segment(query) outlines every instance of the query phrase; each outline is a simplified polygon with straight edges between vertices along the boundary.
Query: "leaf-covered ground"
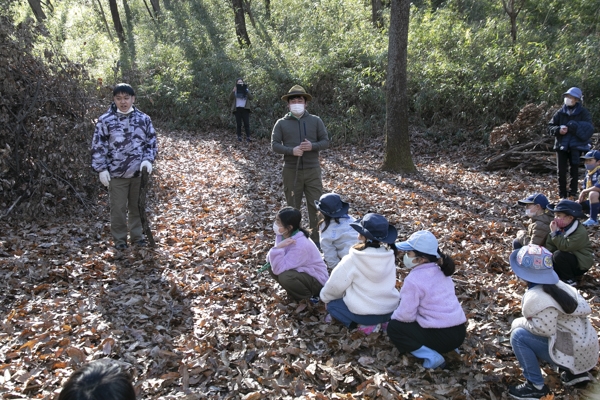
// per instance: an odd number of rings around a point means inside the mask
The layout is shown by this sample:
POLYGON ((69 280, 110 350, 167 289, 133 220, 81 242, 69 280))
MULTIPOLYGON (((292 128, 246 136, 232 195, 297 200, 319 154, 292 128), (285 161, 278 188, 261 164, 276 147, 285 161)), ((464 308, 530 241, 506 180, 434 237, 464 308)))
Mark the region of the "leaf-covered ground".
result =
MULTIPOLYGON (((467 339, 458 353, 447 354, 447 369, 436 371, 424 370, 413 356, 399 354, 383 332, 365 336, 336 324, 326 324, 324 306, 291 302, 266 273, 257 274, 274 239, 270 228, 276 211, 285 204, 280 184, 281 162, 265 141, 238 144, 231 133, 196 134, 187 132, 173 132, 160 135, 160 155, 153 177, 149 215, 158 246, 153 249, 134 248, 120 253, 111 247, 106 193, 97 200, 102 206, 94 219, 73 216, 50 222, 26 222, 16 219, 0 222, 0 393, 3 398, 51 399, 75 368, 90 360, 108 356, 121 361, 133 375, 139 399, 351 399, 506 399, 506 386, 522 378, 507 337, 511 320, 519 315, 523 289, 511 273, 507 261, 513 237, 523 225, 523 209, 515 206, 517 200, 534 191, 546 192, 553 201, 556 185, 554 175, 534 175, 517 171, 493 173, 481 172, 481 153, 463 148, 451 152, 437 149, 416 135, 413 144, 419 176, 407 177, 379 170, 384 150, 382 140, 335 147, 322 153, 325 190, 339 193, 350 202, 353 216, 376 211, 388 217, 404 239, 416 230, 431 229, 457 261, 456 289, 469 320, 467 339)), ((547 381, 558 399, 595 398, 593 388, 563 388, 557 375, 546 367, 547 381)), ((598 286, 600 276, 595 265, 580 287, 594 309, 593 324, 600 329, 598 286)), ((598 257, 597 230, 589 231, 598 257)), ((398 267, 398 286, 407 272, 398 267)))

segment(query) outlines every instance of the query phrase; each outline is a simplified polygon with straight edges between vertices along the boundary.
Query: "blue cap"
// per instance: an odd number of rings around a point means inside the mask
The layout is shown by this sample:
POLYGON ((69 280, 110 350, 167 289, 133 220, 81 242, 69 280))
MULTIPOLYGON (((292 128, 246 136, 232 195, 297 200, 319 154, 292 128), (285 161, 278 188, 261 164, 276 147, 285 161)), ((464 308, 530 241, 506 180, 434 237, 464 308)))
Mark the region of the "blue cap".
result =
POLYGON ((439 258, 438 249, 438 242, 434 235, 429 231, 425 230, 421 230, 414 233, 410 236, 408 240, 402 242, 396 243, 397 249, 403 251, 412 251, 416 250, 422 253, 435 256, 439 258))
POLYGON ((541 209, 546 209, 546 207, 549 203, 549 202, 545 195, 544 195, 540 193, 534 193, 524 199, 518 200, 518 204, 521 205, 535 204, 539 205, 543 208, 541 209))
POLYGON ((563 92, 563 96, 568 94, 579 99, 582 99, 582 90, 576 87, 572 87, 569 89, 564 93, 563 92))
POLYGON ((600 151, 596 150, 591 150, 588 152, 583 156, 580 158, 587 159, 595 159, 596 161, 600 160, 600 151))

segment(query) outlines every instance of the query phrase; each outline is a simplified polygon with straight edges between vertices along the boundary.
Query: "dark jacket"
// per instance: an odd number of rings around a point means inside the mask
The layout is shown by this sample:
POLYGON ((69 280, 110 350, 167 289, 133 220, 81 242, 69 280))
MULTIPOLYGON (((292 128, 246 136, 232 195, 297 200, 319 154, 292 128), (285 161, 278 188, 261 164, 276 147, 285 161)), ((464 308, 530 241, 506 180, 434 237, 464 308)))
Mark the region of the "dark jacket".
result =
POLYGON ((570 108, 565 105, 558 111, 554 115, 548 126, 548 134, 555 136, 555 141, 554 150, 568 151, 572 149, 582 151, 587 151, 591 148, 591 144, 590 140, 594 132, 591 116, 588 110, 583 107, 578 101, 575 106, 570 108), (560 134, 560 125, 564 125, 568 127, 568 132, 564 135, 560 134))
MULTIPOLYGON (((236 96, 237 92, 238 91, 235 90, 231 91, 229 96, 229 100, 231 104, 231 109, 232 113, 236 114, 236 96)), ((244 108, 248 110, 250 112, 252 112, 250 104, 254 97, 252 93, 247 89, 246 90, 246 101, 245 106, 244 108)))

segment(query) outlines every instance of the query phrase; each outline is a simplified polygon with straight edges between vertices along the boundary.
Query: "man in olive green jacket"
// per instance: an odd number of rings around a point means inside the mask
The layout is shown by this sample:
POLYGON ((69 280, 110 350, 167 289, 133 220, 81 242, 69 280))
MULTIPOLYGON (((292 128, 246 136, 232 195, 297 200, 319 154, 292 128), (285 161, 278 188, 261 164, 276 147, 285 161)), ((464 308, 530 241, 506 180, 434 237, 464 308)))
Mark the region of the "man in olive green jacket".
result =
POLYGON ((302 202, 302 197, 305 196, 308 210, 311 233, 311 238, 315 244, 319 245, 318 216, 315 201, 319 199, 323 192, 321 172, 319 158, 319 151, 327 149, 329 145, 328 133, 322 120, 317 116, 309 114, 306 110, 306 103, 313 98, 301 86, 295 85, 281 98, 288 103, 289 113, 277 121, 272 132, 271 145, 274 152, 284 155, 283 178, 283 186, 287 204, 300 210, 302 202))
POLYGON ((587 217, 582 211, 581 205, 577 202, 569 200, 561 200, 554 208, 550 205, 546 208, 554 213, 555 218, 550 224, 550 233, 547 238, 545 247, 553 253, 553 261, 554 269, 562 281, 575 287, 578 279, 592 267, 594 255, 586 228, 577 219, 587 217))

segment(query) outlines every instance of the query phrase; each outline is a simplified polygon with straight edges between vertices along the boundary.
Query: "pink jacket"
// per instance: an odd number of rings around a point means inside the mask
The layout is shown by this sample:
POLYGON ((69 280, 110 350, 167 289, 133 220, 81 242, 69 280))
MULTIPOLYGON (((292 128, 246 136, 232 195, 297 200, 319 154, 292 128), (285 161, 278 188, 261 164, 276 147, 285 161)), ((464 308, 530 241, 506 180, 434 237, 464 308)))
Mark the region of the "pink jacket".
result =
POLYGON ((404 322, 416 322, 423 328, 447 328, 459 325, 466 322, 466 316, 456 296, 452 278, 445 276, 436 263, 427 263, 416 266, 407 276, 400 291, 400 304, 390 318, 404 322))
MULTIPOLYGON (((267 260, 271 265, 272 272, 276 275, 288 270, 295 270, 299 272, 307 273, 316 279, 323 285, 326 283, 329 277, 326 264, 323 260, 319 251, 315 244, 300 231, 293 236, 297 243, 281 248, 272 248, 267 255, 267 260)), ((275 245, 279 244, 283 240, 283 236, 277 235, 275 245)))

